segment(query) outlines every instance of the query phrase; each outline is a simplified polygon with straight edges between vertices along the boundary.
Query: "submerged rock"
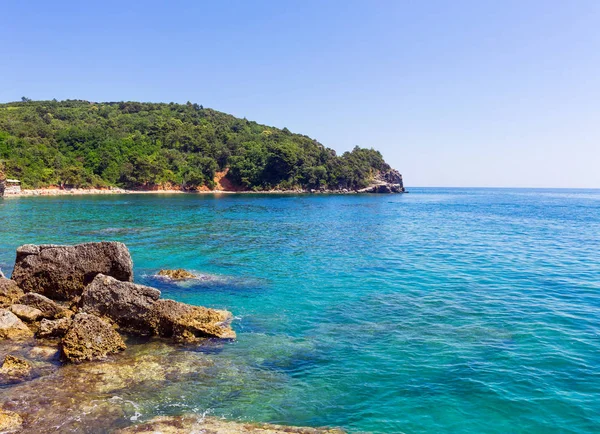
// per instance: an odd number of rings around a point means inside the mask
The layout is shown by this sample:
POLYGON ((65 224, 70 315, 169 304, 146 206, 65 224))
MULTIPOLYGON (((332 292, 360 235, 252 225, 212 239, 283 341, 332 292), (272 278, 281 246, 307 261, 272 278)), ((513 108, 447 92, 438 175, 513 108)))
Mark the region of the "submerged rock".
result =
POLYGON ((21 429, 23 422, 22 418, 16 413, 11 411, 7 411, 0 409, 0 432, 4 433, 8 433, 17 432, 21 429))
POLYGON ((256 433, 267 434, 287 434, 291 433, 302 434, 342 434, 345 432, 337 429, 296 427, 268 424, 235 422, 212 417, 202 417, 194 415, 187 415, 185 416, 159 416, 145 423, 136 425, 116 431, 119 434, 151 434, 155 433, 168 434, 200 433, 221 434, 256 433))
POLYGON ((148 321, 148 316, 153 305, 160 297, 160 291, 150 287, 128 282, 122 282, 111 277, 100 274, 95 277, 91 284, 87 286, 82 295, 80 309, 83 312, 89 313, 108 318, 115 322, 122 330, 143 335, 151 334, 152 330, 148 321))
POLYGON ((133 281, 133 264, 128 250, 124 244, 116 242, 101 242, 99 243, 88 243, 71 246, 43 245, 25 245, 17 248, 17 256, 13 273, 11 277, 25 292, 38 292, 57 300, 71 300, 81 295, 85 286, 91 282, 97 274, 102 273, 123 281, 133 281))
POLYGON ((69 318, 62 318, 54 320, 43 319, 40 323, 39 328, 37 332, 37 337, 42 338, 59 338, 64 336, 71 327, 73 321, 69 318))
POLYGON ((72 325, 62 341, 62 348, 63 354, 68 361, 73 362, 79 362, 90 360, 102 359, 108 355, 116 353, 122 350, 126 347, 121 337, 108 323, 93 315, 82 313, 78 313, 73 319, 72 325))
POLYGON ((59 305, 52 300, 40 294, 32 292, 24 295, 18 300, 20 304, 29 306, 38 309, 42 314, 42 318, 53 319, 72 316, 73 312, 59 305))
POLYGON ((197 276, 183 269, 170 270, 166 269, 161 269, 158 273, 159 276, 167 277, 174 280, 179 280, 196 278, 197 276))
POLYGON ((8 310, 4 309, 0 309, 0 339, 25 339, 33 336, 33 332, 14 314, 8 310))
POLYGON ((1 277, 0 278, 0 308, 7 307, 11 305, 17 301, 25 292, 19 287, 15 281, 1 277))
POLYGON ((231 312, 190 305, 166 299, 157 301, 153 306, 150 315, 149 320, 154 333, 163 337, 171 337, 178 341, 187 342, 192 342, 200 338, 217 338, 234 339, 236 335, 227 322, 232 318, 231 312))
POLYGON ((7 355, 4 360, 3 364, 0 368, 0 379, 3 382, 16 382, 21 381, 25 379, 31 375, 32 369, 32 365, 27 361, 21 358, 11 355, 7 355))

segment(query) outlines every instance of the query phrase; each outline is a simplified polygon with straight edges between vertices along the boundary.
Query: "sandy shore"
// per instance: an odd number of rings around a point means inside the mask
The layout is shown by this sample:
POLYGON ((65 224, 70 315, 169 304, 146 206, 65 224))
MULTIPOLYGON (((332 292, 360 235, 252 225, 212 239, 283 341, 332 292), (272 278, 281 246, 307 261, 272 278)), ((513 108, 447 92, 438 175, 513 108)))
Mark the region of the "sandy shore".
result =
POLYGON ((80 195, 98 195, 121 194, 301 194, 310 192, 299 190, 294 190, 286 191, 282 190, 262 191, 235 191, 219 190, 197 191, 167 190, 130 190, 114 188, 112 189, 39 189, 23 190, 19 193, 11 193, 5 194, 4 198, 17 197, 40 196, 57 196, 80 195))

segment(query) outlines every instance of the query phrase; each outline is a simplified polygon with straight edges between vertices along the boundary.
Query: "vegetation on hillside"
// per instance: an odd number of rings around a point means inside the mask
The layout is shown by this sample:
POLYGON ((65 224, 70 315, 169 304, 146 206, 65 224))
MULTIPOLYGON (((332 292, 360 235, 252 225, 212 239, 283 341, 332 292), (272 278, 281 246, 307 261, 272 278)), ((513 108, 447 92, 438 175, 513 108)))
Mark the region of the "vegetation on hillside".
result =
POLYGON ((340 156, 309 137, 239 118, 194 104, 122 102, 98 103, 78 100, 56 101, 34 101, 25 98, 20 102, 0 104, 0 156, 8 176, 21 179, 24 188, 37 188, 47 186, 148 188, 159 185, 187 189, 206 187, 213 188, 215 172, 229 169, 228 176, 231 182, 244 188, 257 190, 303 188, 355 189, 365 187, 376 172, 389 170, 380 153, 372 149, 357 148, 340 156))

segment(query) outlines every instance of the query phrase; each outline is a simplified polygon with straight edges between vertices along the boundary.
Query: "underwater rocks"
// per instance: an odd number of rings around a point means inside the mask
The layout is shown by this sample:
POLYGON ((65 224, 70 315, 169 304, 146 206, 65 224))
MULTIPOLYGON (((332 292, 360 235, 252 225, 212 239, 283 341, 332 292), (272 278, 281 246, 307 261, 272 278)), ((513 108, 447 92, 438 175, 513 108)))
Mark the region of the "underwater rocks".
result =
POLYGON ((84 290, 81 300, 80 311, 111 319, 124 331, 142 335, 148 335, 152 333, 148 318, 151 309, 160 296, 160 291, 150 287, 127 282, 122 282, 112 277, 99 274, 84 290))
POLYGON ((0 339, 12 339, 10 340, 26 339, 32 337, 33 333, 15 314, 8 310, 4 309, 0 309, 0 339))
POLYGON ((4 433, 8 433, 17 432, 21 429, 23 422, 22 418, 18 414, 11 411, 7 411, 0 409, 0 432, 4 433))
POLYGON ((40 293, 56 300, 72 300, 81 295, 86 285, 90 283, 96 275, 100 273, 114 277, 122 281, 133 281, 133 263, 128 250, 124 244, 116 242, 100 242, 98 243, 88 243, 71 246, 43 245, 25 245, 18 248, 16 261, 13 273, 11 277, 24 292, 35 292, 40 293))
POLYGON ((16 302, 25 292, 12 280, 7 279, 3 277, 0 277, 0 308, 7 307, 16 302))
POLYGON ((344 431, 336 429, 295 427, 267 424, 234 422, 212 417, 202 417, 194 415, 168 417, 164 416, 157 417, 147 422, 116 431, 119 434, 151 434, 155 433, 170 434, 196 433, 225 434, 256 433, 267 434, 288 434, 292 433, 301 434, 344 434, 344 431))
POLYGON ((0 369, 0 381, 4 383, 22 381, 31 375, 32 369, 32 365, 28 361, 12 355, 7 355, 0 369))
POLYGON ((73 362, 78 362, 94 360, 105 358, 108 355, 117 353, 125 349, 125 344, 119 334, 114 330, 110 324, 93 315, 82 313, 78 313, 73 319, 72 325, 62 340, 62 348, 63 354, 68 361, 73 362))
POLYGON ((167 277, 173 280, 177 280, 192 279, 197 277, 197 276, 183 269, 170 270, 166 269, 162 269, 158 272, 158 276, 167 277))

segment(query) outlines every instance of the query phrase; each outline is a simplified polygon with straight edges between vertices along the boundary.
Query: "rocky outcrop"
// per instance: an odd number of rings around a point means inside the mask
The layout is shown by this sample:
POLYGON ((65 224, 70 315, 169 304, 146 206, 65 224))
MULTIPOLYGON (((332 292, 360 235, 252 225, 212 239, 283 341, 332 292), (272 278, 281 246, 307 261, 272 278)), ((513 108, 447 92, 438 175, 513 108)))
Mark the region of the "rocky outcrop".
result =
POLYGON ((149 320, 151 327, 157 335, 164 337, 171 337, 177 341, 184 342, 193 342, 201 338, 216 338, 235 339, 235 333, 227 323, 231 318, 231 314, 226 311, 193 306, 171 300, 166 299, 157 301, 153 306, 149 316, 149 320))
POLYGON ((125 344, 119 334, 112 328, 110 324, 93 315, 82 313, 78 313, 73 319, 72 326, 62 340, 62 349, 64 357, 71 362, 80 362, 101 359, 111 354, 114 354, 125 349, 125 344))
POLYGON ((19 287, 15 281, 1 277, 0 278, 0 308, 7 307, 14 303, 24 294, 23 290, 19 287))
POLYGON ((167 277, 173 280, 180 280, 196 278, 197 276, 183 269, 170 270, 166 269, 162 269, 158 272, 158 276, 167 277))
POLYGON ((18 303, 24 305, 40 310, 43 318, 52 319, 67 317, 72 316, 73 312, 68 309, 58 305, 57 303, 47 297, 37 293, 28 293, 19 298, 18 303))
POLYGON ((273 434, 344 434, 344 431, 336 429, 320 428, 294 427, 269 424, 234 422, 212 417, 202 417, 194 415, 188 415, 184 416, 163 416, 157 417, 147 422, 116 431, 119 434, 152 434, 156 433, 167 434, 201 433, 212 434, 239 434, 250 433, 273 434))
POLYGON ((43 319, 40 323, 39 328, 37 332, 37 337, 44 339, 53 338, 60 338, 64 336, 71 327, 73 321, 69 318, 62 318, 54 320, 43 319))
POLYGON ((10 310, 20 319, 27 322, 34 322, 40 320, 43 316, 42 311, 33 307, 21 304, 15 304, 10 306, 10 310))
POLYGON ((124 244, 116 242, 100 242, 98 243, 88 243, 72 246, 42 245, 25 245, 17 248, 17 256, 12 278, 25 292, 37 292, 57 300, 72 300, 81 295, 86 285, 90 283, 98 273, 111 276, 123 281, 133 281, 133 264, 128 250, 124 244))
POLYGON ((9 339, 16 340, 29 338, 33 336, 33 332, 14 314, 8 310, 4 309, 0 309, 0 339, 9 339))
POLYGON ((27 361, 21 358, 11 355, 7 355, 0 369, 0 381, 4 383, 18 382, 26 379, 32 374, 32 365, 27 361))
POLYGON ((22 418, 17 413, 0 409, 0 432, 5 433, 12 433, 20 431, 22 426, 23 422, 22 418))
POLYGON ((108 318, 118 324, 119 328, 132 333, 146 335, 152 333, 148 317, 153 305, 160 297, 160 291, 150 287, 127 282, 122 282, 111 277, 100 274, 86 287, 82 295, 80 307, 80 311, 108 318))

